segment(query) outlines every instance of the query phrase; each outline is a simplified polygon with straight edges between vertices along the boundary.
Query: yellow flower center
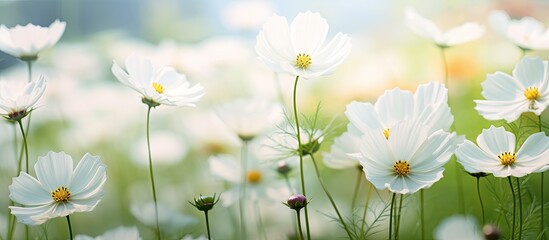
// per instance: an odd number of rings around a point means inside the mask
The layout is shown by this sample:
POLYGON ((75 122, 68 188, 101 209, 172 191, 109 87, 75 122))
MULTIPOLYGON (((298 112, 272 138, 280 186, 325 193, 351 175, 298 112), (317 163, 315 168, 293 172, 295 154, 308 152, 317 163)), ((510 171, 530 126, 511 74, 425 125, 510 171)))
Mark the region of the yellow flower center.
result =
POLYGON ((296 60, 296 64, 298 68, 304 69, 308 68, 308 67, 311 63, 311 57, 307 54, 298 54, 296 60))
POLYGON ((524 90, 524 95, 526 98, 527 99, 531 101, 537 100, 540 96, 540 95, 539 91, 537 87, 529 87, 524 90))
POLYGON ((63 187, 60 187, 50 193, 54 201, 57 202, 67 202, 70 198, 71 194, 67 187, 63 187))
POLYGON ((407 161, 403 161, 399 160, 393 165, 393 169, 396 175, 401 176, 407 176, 410 172, 410 165, 407 161))
POLYGON ((247 174, 247 178, 248 182, 252 183, 253 184, 260 182, 262 175, 261 177, 261 172, 256 170, 249 170, 247 174))
POLYGON ((390 133, 390 129, 388 128, 384 130, 383 133, 386 139, 388 140, 390 133))
POLYGON ((509 152, 504 152, 500 154, 499 153, 498 157, 502 165, 507 166, 513 165, 515 163, 516 159, 516 155, 513 151, 513 153, 509 152))
POLYGON ((157 93, 162 94, 164 91, 164 86, 162 84, 155 82, 153 83, 152 84, 152 85, 156 92, 159 92, 157 93))

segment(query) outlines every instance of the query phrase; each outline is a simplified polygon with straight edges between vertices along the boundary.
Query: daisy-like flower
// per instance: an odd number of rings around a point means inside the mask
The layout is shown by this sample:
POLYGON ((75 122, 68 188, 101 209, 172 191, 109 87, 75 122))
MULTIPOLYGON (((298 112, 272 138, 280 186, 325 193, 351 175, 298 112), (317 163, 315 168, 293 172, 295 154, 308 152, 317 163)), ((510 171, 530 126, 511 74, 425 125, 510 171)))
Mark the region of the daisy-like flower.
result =
POLYGON ((64 32, 66 26, 66 22, 56 20, 48 27, 41 27, 30 23, 24 26, 17 25, 13 28, 9 28, 4 25, 0 25, 0 50, 11 55, 26 61, 32 61, 37 59, 39 53, 45 49, 49 48, 56 44, 64 32))
POLYGON ((522 113, 528 112, 532 112, 537 115, 541 114, 549 104, 549 81, 547 73, 547 62, 537 58, 524 57, 515 67, 511 76, 502 72, 487 75, 487 79, 481 83, 483 90, 481 93, 486 100, 475 100, 477 105, 475 108, 486 120, 500 120, 504 119, 508 122, 512 122, 519 118, 522 113))
POLYGON ((303 13, 299 13, 289 25, 285 17, 274 15, 266 22, 257 37, 257 41, 255 48, 260 60, 266 64, 269 68, 275 72, 286 73, 304 78, 313 78, 328 75, 335 71, 336 67, 342 63, 345 57, 349 54, 351 47, 350 38, 346 35, 338 32, 333 39, 327 42, 326 37, 329 27, 325 19, 321 17, 319 13, 307 12, 303 13))
POLYGON ((216 113, 225 124, 243 140, 249 140, 273 127, 281 121, 283 116, 283 110, 281 105, 277 103, 262 99, 240 99, 226 103, 216 109, 216 113))
POLYGON ((526 17, 516 20, 511 18, 505 11, 495 10, 490 13, 489 18, 492 27, 501 35, 509 40, 518 47, 524 50, 542 50, 549 49, 549 30, 544 27, 543 23, 531 17, 526 17))
POLYGON ((35 170, 37 179, 22 171, 18 177, 13 178, 13 182, 9 187, 10 195, 10 199, 24 206, 10 206, 11 214, 15 215, 19 222, 29 225, 38 225, 43 223, 52 218, 63 217, 76 212, 88 212, 93 210, 102 199, 104 192, 104 185, 107 179, 106 172, 106 166, 101 162, 99 157, 86 153, 73 171, 73 161, 71 157, 63 152, 56 153, 50 151, 46 156, 40 157, 35 165, 35 170))
POLYGON ((391 130, 391 136, 387 139, 384 134, 382 129, 375 129, 367 132, 361 137, 360 152, 357 157, 358 157, 367 178, 376 188, 381 189, 388 188, 391 192, 403 194, 411 194, 421 189, 429 187, 443 177, 444 166, 449 160, 455 150, 458 139, 455 133, 450 133, 439 130, 431 134, 429 133, 429 129, 416 121, 404 121, 395 125, 391 130))
POLYGON ((515 135, 507 131, 502 127, 496 127, 492 126, 488 129, 484 129, 476 139, 478 146, 467 140, 456 149, 456 154, 458 161, 464 166, 465 170, 471 173, 481 172, 490 173, 497 177, 509 177, 507 176, 521 177, 531 173, 549 164, 549 138, 542 132, 531 134, 525 141, 518 151, 517 150, 515 135))
POLYGON ((138 230, 137 227, 128 227, 122 226, 108 231, 101 235, 94 238, 86 235, 79 235, 75 236, 74 240, 112 240, 116 239, 133 240, 139 240, 143 239, 141 238, 138 230))
POLYGON ((35 109, 36 104, 45 91, 46 85, 46 81, 42 75, 36 80, 29 82, 31 83, 24 84, 20 81, 10 80, 0 80, 0 115, 4 116, 7 119, 16 121, 22 119, 35 109))
MULTIPOLYGON (((274 201, 282 199, 290 193, 284 185, 276 176, 276 171, 265 166, 255 163, 258 161, 251 161, 248 163, 251 163, 246 172, 246 188, 247 200, 254 202, 264 200, 272 200, 274 201)), ((213 174, 226 181, 233 184, 233 186, 225 192, 220 195, 221 202, 223 206, 229 206, 238 202, 240 191, 239 185, 242 184, 242 169, 239 165, 238 161, 231 155, 217 155, 209 157, 208 161, 210 170, 213 174)))
POLYGON ((434 231, 434 235, 435 239, 442 240, 460 240, 464 239, 473 240, 481 240, 485 239, 478 225, 476 220, 471 216, 466 216, 456 215, 445 219, 438 226, 434 231))
POLYGON ((123 70, 116 62, 113 63, 112 72, 119 81, 138 92, 142 95, 142 101, 149 106, 154 107, 161 105, 176 106, 195 106, 195 103, 199 101, 204 94, 204 88, 199 84, 190 87, 190 84, 184 75, 176 72, 174 68, 168 67, 154 68, 150 60, 135 54, 131 54, 126 59, 125 66, 127 70, 123 70))
POLYGON ((479 38, 483 35, 485 31, 484 27, 476 23, 469 22, 450 29, 446 31, 442 31, 435 23, 418 14, 414 8, 406 8, 406 14, 405 23, 412 31, 421 36, 434 42, 438 46, 443 48, 457 45, 471 41, 479 38))

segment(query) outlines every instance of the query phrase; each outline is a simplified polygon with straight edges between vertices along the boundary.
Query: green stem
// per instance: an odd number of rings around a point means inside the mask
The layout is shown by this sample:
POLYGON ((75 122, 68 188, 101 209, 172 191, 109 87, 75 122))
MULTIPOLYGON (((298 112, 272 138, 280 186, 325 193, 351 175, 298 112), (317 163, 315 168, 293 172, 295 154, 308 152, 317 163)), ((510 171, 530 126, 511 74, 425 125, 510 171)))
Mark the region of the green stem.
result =
POLYGON ((28 148, 26 136, 21 120, 18 120, 18 124, 20 128, 20 129, 23 139, 25 153, 25 157, 26 161, 25 160, 26 169, 26 173, 29 173, 29 159, 28 148))
MULTIPOLYGON (((541 239, 545 239, 544 219, 544 195, 544 172, 541 172, 541 177, 540 181, 541 181, 540 185, 541 197, 541 203, 540 212, 541 218, 540 222, 541 226, 540 230, 542 233, 541 239)), ((539 115, 538 118, 538 131, 541 132, 542 132, 542 124, 541 115, 539 115)))
POLYGON ((354 211, 356 201, 360 187, 362 178, 363 178, 363 174, 361 170, 358 170, 357 178, 356 181, 353 196, 351 206, 351 212, 354 211))
POLYGON ((259 228, 259 231, 262 235, 264 240, 268 239, 267 236, 262 219, 262 218, 259 205, 257 201, 255 201, 254 206, 255 206, 255 210, 257 215, 257 224, 259 228))
POLYGON ((319 170, 316 161, 314 157, 314 155, 310 154, 313 163, 317 178, 321 186, 329 200, 333 207, 337 215, 349 238, 349 239, 353 239, 350 231, 347 225, 341 215, 337 207, 333 198, 325 186, 320 176, 319 170))
POLYGON ((296 214, 297 218, 298 229, 299 235, 301 240, 304 240, 305 239, 303 235, 301 223, 300 212, 299 210, 296 210, 296 214))
POLYGON ((69 239, 72 240, 73 240, 73 234, 72 230, 71 223, 69 215, 66 216, 68 226, 69 234, 69 239))
MULTIPOLYGON (((16 221, 15 223, 15 216, 11 214, 8 214, 8 226, 7 239, 9 240, 13 239, 13 235, 15 230, 16 221)), ((18 150, 17 143, 17 126, 13 125, 14 147, 14 154, 17 154, 18 150)), ((17 166, 17 170, 16 175, 17 177, 19 175, 21 171, 22 157, 22 150, 21 148, 21 152, 19 155, 17 163, 16 161, 17 166)), ((10 199, 10 206, 14 206, 14 202, 10 199)))
POLYGON ((362 240, 364 236, 363 233, 364 233, 364 229, 366 221, 366 216, 369 205, 369 204, 371 197, 371 191, 373 187, 372 183, 371 185, 370 183, 369 187, 366 202, 365 204, 363 213, 362 218, 362 222, 361 227, 359 240, 362 240))
POLYGON ((521 190, 519 178, 518 177, 514 179, 516 179, 517 189, 518 196, 519 202, 519 235, 518 239, 521 239, 523 224, 523 220, 522 222, 523 217, 522 212, 522 203, 521 190))
MULTIPOLYGON (((298 151, 300 166, 300 174, 301 186, 302 194, 307 197, 306 192, 304 177, 303 156, 301 141, 300 129, 298 116, 297 103, 297 88, 298 84, 299 76, 296 76, 293 91, 293 107, 296 126, 296 132, 298 144, 298 151)), ((306 225, 307 239, 311 240, 310 239, 310 229, 308 215, 308 208, 305 204, 304 211, 306 225)))
POLYGON ((207 228, 208 239, 211 240, 211 237, 209 224, 208 211, 204 211, 205 215, 206 226, 207 228))
POLYGON ((24 61, 27 63, 28 75, 28 82, 29 84, 32 80, 32 63, 33 61, 31 60, 27 60, 29 61, 24 61))
POLYGON ((240 197, 239 205, 240 225, 240 233, 241 239, 242 239, 246 238, 246 234, 247 230, 246 231, 245 209, 246 192, 247 180, 247 141, 243 141, 243 144, 241 150, 241 170, 242 170, 241 174, 240 197))
POLYGON ((393 217, 393 210, 394 206, 395 198, 396 193, 393 193, 391 200, 390 214, 389 229, 389 240, 393 239, 392 238, 392 233, 393 217))
POLYGON ((515 239, 515 224, 516 206, 516 202, 514 190, 512 183, 511 178, 509 175, 508 178, 509 186, 510 186, 513 198, 513 213, 512 224, 512 228, 511 239, 515 239))
POLYGON ((484 227, 485 221, 485 214, 483 202, 481 196, 480 190, 480 186, 479 181, 480 183, 480 177, 476 177, 476 182, 477 192, 481 208, 482 220, 482 224, 484 227))
POLYGON ((149 167, 149 171, 151 182, 153 197, 155 208, 155 215, 156 231, 156 235, 157 239, 161 240, 161 234, 158 216, 158 207, 156 191, 154 178, 153 169, 151 150, 150 141, 150 118, 151 106, 148 106, 146 124, 146 129, 147 145, 148 149, 149 167))
POLYGON ((424 189, 421 189, 420 192, 420 213, 421 231, 421 239, 425 239, 425 230, 424 217, 425 219, 424 212, 424 189))
POLYGON ((403 194, 400 194, 400 197, 398 211, 397 210, 398 214, 396 216, 396 220, 395 235, 395 239, 398 239, 399 235, 400 223, 401 216, 402 214, 402 210, 403 194))

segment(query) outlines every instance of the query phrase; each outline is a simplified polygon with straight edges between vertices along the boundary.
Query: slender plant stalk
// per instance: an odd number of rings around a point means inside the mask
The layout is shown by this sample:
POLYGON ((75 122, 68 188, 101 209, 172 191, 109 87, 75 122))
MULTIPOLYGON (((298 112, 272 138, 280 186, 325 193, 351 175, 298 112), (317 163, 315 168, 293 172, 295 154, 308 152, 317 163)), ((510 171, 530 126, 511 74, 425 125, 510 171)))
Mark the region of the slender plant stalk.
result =
POLYGON ((400 194, 400 198, 399 202, 398 213, 396 216, 396 220, 395 235, 395 239, 398 239, 399 235, 400 223, 402 212, 403 194, 400 194))
POLYGON ((30 60, 26 60, 28 61, 24 61, 27 63, 28 75, 28 82, 30 83, 32 80, 32 62, 34 61, 30 60))
POLYGON ((522 210, 522 202, 521 191, 519 178, 518 177, 514 179, 516 179, 517 189, 518 196, 519 202, 519 235, 518 239, 521 239, 523 225, 522 210))
MULTIPOLYGON (((15 216, 11 214, 8 214, 8 226, 7 239, 9 240, 13 239, 13 235, 15 231, 15 227, 16 225, 15 220, 15 216)), ((21 152, 18 157, 17 164, 17 169, 16 176, 20 174, 22 165, 22 153, 23 149, 21 149, 21 152)), ((14 154, 17 154, 18 150, 17 143, 17 128, 14 124, 14 136, 14 154)), ((14 206, 14 202, 10 199, 10 206, 14 206)))
POLYGON ((262 219, 262 218, 259 205, 257 201, 255 201, 254 206, 255 206, 255 210, 257 215, 257 224, 259 228, 259 232, 262 234, 263 238, 263 239, 267 240, 268 238, 265 229, 262 219))
MULTIPOLYGON (((296 132, 298 144, 298 152, 300 163, 300 174, 301 186, 302 194, 307 197, 306 192, 304 177, 303 156, 300 129, 298 116, 297 103, 297 89, 299 77, 300 76, 296 76, 294 85, 293 94, 293 105, 294 115, 296 126, 296 132)), ((305 221, 306 225, 307 239, 311 240, 310 239, 310 229, 308 215, 308 208, 306 204, 304 208, 305 221)))
POLYGON ((153 168, 151 151, 150 140, 150 114, 152 106, 149 106, 147 111, 147 115, 146 124, 147 124, 146 129, 147 145, 148 149, 149 167, 149 171, 151 182, 153 197, 155 208, 155 213, 156 231, 156 235, 157 239, 161 240, 161 234, 158 216, 158 206, 156 192, 153 170, 153 168))
POLYGON ((27 140, 24 128, 23 127, 21 120, 18 120, 18 124, 20 128, 21 134, 22 134, 25 153, 25 159, 26 159, 25 163, 26 169, 26 173, 29 173, 29 158, 28 149, 27 140))
POLYGON ((485 223, 485 214, 484 207, 480 191, 480 186, 479 181, 480 183, 480 177, 476 177, 476 182, 477 192, 481 208, 482 219, 482 223, 483 227, 485 223))
POLYGON ((421 232, 421 239, 425 239, 425 226, 424 217, 425 219, 424 212, 424 189, 421 189, 420 192, 420 212, 421 232))
POLYGON ((298 229, 299 235, 301 240, 304 240, 305 239, 303 235, 301 223, 300 212, 299 210, 296 210, 296 215, 297 219, 298 229))
POLYGON ((351 238, 352 240, 352 236, 350 231, 347 225, 341 215, 337 207, 333 198, 325 186, 320 176, 320 175, 316 161, 313 154, 310 154, 313 163, 317 178, 321 186, 329 200, 333 207, 338 217, 340 222, 344 228, 350 240, 351 238))
POLYGON ((395 199, 396 193, 393 193, 391 200, 390 214, 389 223, 389 240, 392 240, 392 233, 393 217, 393 211, 395 199))
POLYGON ((69 239, 72 240, 73 240, 73 234, 72 230, 71 223, 69 215, 66 216, 68 226, 69 234, 69 239))
POLYGON ((243 141, 243 144, 241 150, 241 168, 242 172, 241 175, 240 196, 239 207, 240 223, 240 227, 241 239, 242 239, 246 238, 246 234, 247 230, 246 229, 245 210, 245 206, 247 181, 247 141, 243 141))
MULTIPOLYGON (((541 238, 544 239, 545 239, 544 215, 544 190, 544 172, 541 172, 541 180, 540 178, 541 183, 540 184, 541 197, 540 216, 541 214, 540 227, 540 231, 542 234, 541 238)), ((541 115, 539 115, 538 118, 538 131, 541 132, 542 132, 542 126, 541 115)), ((522 54, 525 55, 525 52, 522 54)))
POLYGON ((360 170, 358 170, 357 175, 357 177, 354 190, 353 196, 351 204, 351 212, 353 212, 355 207, 356 201, 358 194, 358 193, 360 189, 361 181, 363 177, 362 171, 360 170))
POLYGON ((211 240, 210 228, 209 224, 208 211, 204 211, 205 215, 206 226, 207 228, 208 239, 211 240))
POLYGON ((371 197, 371 191, 373 187, 373 185, 371 184, 369 184, 369 188, 368 190, 366 202, 365 204, 363 213, 362 218, 362 222, 361 227, 359 240, 362 240, 364 236, 363 233, 364 233, 364 229, 366 221, 366 216, 369 205, 369 204, 371 197))
POLYGON ((512 224, 512 228, 511 239, 515 239, 515 223, 516 207, 516 203, 515 194, 512 183, 511 178, 509 175, 508 178, 509 186, 510 186, 513 198, 513 213, 512 224))

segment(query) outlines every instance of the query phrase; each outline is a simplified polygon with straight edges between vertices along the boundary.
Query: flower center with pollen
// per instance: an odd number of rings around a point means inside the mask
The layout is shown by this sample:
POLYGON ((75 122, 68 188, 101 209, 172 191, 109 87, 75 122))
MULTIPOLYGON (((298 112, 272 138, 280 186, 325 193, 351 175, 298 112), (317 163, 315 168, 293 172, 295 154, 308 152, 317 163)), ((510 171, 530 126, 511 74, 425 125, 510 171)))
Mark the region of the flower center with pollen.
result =
POLYGON ((50 193, 54 201, 57 202, 67 202, 70 198, 71 194, 67 187, 63 187, 60 187, 50 193))
POLYGON ((152 84, 152 85, 155 91, 159 93, 160 94, 162 94, 164 92, 164 88, 162 84, 155 82, 153 83, 152 84))
POLYGON ((249 170, 247 174, 247 178, 248 182, 253 183, 251 184, 259 183, 261 179, 261 172, 256 170, 249 170))
POLYGON ((513 153, 509 152, 504 152, 500 154, 499 153, 498 157, 502 165, 507 166, 513 165, 515 163, 516 159, 516 155, 513 151, 513 153))
POLYGON ((540 96, 540 95, 539 91, 537 87, 529 87, 524 90, 524 96, 525 96, 527 100, 532 101, 537 100, 540 96))
POLYGON ((296 64, 298 68, 304 69, 308 68, 308 67, 311 63, 311 57, 307 54, 298 54, 296 60, 296 64))
POLYGON ((393 165, 393 169, 396 175, 401 176, 407 176, 410 172, 410 165, 407 161, 403 161, 399 160, 393 165))
POLYGON ((390 129, 388 128, 384 130, 383 133, 386 139, 388 140, 390 133, 390 129))

